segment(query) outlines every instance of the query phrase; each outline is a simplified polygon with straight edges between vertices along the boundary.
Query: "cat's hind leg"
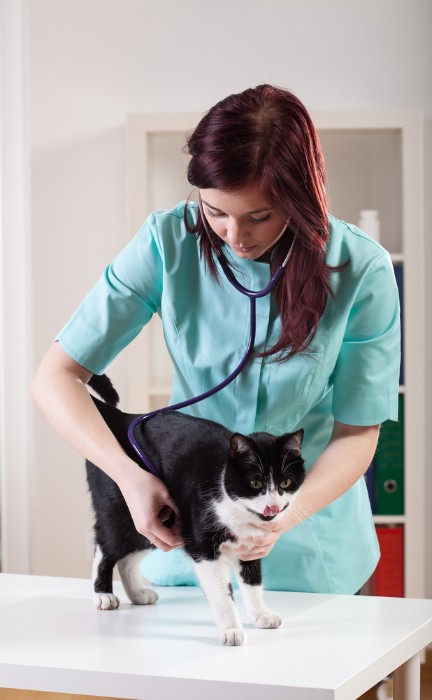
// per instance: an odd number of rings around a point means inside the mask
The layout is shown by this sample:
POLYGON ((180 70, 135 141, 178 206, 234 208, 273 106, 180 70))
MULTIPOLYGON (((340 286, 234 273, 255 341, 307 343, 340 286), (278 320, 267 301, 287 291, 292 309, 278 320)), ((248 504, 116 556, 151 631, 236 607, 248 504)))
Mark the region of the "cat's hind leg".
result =
POLYGON ((269 611, 263 600, 262 578, 261 571, 261 563, 259 559, 252 561, 236 561, 236 574, 246 610, 248 616, 256 627, 269 629, 281 626, 283 619, 276 613, 269 611))
POLYGON ((155 603, 158 598, 157 593, 152 589, 144 587, 144 583, 142 575, 140 571, 140 565, 142 558, 151 550, 140 550, 129 554, 117 562, 118 569, 124 589, 131 602, 137 605, 146 605, 155 603))
POLYGON ((94 591, 94 601, 97 609, 104 610, 112 610, 118 608, 119 604, 119 599, 113 594, 112 581, 115 562, 111 560, 103 550, 99 544, 96 544, 93 565, 93 572, 92 576, 94 591))

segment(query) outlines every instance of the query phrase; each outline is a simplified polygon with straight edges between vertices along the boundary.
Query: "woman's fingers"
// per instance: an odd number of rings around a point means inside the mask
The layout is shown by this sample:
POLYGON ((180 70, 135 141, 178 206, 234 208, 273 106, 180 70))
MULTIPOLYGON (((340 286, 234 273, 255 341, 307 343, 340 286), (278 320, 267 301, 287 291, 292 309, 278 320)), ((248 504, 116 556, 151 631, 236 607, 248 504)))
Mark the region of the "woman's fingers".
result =
POLYGON ((264 535, 260 537, 247 539, 240 542, 227 542, 221 545, 221 551, 226 552, 235 553, 236 558, 246 561, 250 561, 262 558, 268 555, 273 547, 279 536, 272 535, 264 535))
POLYGON ((143 470, 139 469, 129 473, 127 477, 120 486, 135 525, 136 530, 147 538, 150 542, 163 551, 169 551, 181 545, 178 527, 178 514, 177 509, 171 498, 169 493, 163 482, 143 470), (177 520, 177 526, 173 525, 177 520))

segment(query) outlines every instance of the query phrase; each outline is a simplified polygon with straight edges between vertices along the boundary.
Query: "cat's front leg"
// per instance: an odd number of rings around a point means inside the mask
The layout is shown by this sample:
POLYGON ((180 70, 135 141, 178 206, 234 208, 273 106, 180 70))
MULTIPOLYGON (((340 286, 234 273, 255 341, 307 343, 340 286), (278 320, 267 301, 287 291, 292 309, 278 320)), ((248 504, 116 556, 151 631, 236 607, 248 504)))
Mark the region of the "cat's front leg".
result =
POLYGON ((232 586, 230 580, 230 567, 225 557, 219 555, 218 559, 194 561, 196 572, 215 619, 220 639, 225 645, 232 646, 242 645, 245 637, 234 602, 232 586))
POLYGON ((261 566, 261 560, 245 561, 236 561, 236 572, 239 585, 242 595, 247 614, 256 627, 263 628, 278 628, 283 622, 282 618, 276 613, 269 611, 263 600, 263 596, 261 566))

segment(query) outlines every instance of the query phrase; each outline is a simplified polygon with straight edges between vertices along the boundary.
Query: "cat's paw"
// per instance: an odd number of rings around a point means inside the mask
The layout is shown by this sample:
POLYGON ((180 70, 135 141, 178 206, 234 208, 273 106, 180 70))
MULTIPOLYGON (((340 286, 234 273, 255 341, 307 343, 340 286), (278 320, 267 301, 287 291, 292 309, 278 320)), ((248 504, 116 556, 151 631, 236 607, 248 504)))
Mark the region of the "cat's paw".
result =
POLYGON ((119 599, 114 594, 110 593, 95 593, 94 598, 95 605, 98 610, 113 610, 118 608, 120 604, 119 599))
POLYGON ((266 613, 259 615, 257 619, 254 622, 255 626, 259 628, 266 629, 278 628, 283 624, 283 620, 278 614, 270 612, 266 612, 266 613))
POLYGON ((154 590, 146 588, 140 589, 142 590, 135 591, 130 595, 130 599, 133 604, 140 605, 147 605, 154 604, 158 600, 159 596, 154 590))
POLYGON ((231 628, 224 630, 220 633, 219 637, 221 641, 224 645, 231 646, 238 646, 243 644, 245 639, 244 629, 240 628, 231 628))

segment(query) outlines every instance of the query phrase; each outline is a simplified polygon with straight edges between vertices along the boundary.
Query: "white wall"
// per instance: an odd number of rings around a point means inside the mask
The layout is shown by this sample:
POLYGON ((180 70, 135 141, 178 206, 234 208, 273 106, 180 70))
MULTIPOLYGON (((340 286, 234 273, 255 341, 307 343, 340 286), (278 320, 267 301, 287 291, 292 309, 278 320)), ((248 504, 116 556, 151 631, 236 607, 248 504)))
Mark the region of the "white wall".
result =
POLYGON ((0 387, 0 499, 1 567, 4 562, 17 573, 26 573, 31 566, 30 525, 30 491, 29 464, 32 451, 31 408, 28 399, 28 386, 31 378, 32 336, 30 307, 31 287, 31 245, 29 221, 29 150, 26 135, 26 110, 27 90, 26 73, 27 41, 24 3, 20 0, 11 3, 6 0, 0 0, 0 387))
MULTIPOLYGON (((427 0, 283 0, 220 0, 216 3, 194 0, 29 0, 30 100, 30 135, 32 151, 32 201, 34 364, 40 360, 51 339, 111 257, 126 241, 125 149, 124 133, 125 115, 131 112, 202 111, 229 93, 267 81, 294 90, 310 109, 423 108, 430 123, 432 119, 432 3, 427 0)), ((86 576, 90 570, 86 558, 86 538, 90 522, 82 460, 57 438, 39 415, 35 414, 35 454, 33 551, 34 573, 86 576)), ((122 392, 125 370, 120 358, 110 372, 122 392)), ((429 571, 429 591, 432 598, 432 571, 429 571)), ((427 256, 432 260, 430 243, 427 256)))

